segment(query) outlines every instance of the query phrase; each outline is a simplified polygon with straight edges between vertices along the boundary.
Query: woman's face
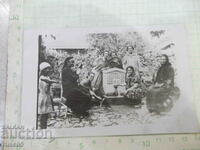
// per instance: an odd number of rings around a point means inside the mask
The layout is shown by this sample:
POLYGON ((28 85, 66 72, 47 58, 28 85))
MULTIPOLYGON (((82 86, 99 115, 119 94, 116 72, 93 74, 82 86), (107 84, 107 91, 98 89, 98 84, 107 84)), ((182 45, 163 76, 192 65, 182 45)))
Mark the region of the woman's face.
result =
POLYGON ((128 53, 131 54, 133 53, 133 50, 131 46, 129 46, 128 49, 128 53))
POLYGON ((104 57, 107 57, 108 56, 108 52, 106 50, 104 53, 104 57))
POLYGON ((51 75, 52 71, 53 70, 49 67, 45 69, 44 68, 44 72, 43 70, 45 76, 50 75, 51 75))
POLYGON ((165 56, 161 56, 161 60, 160 58, 161 64, 165 64, 167 60, 165 56))
POLYGON ((92 81, 93 80, 95 75, 92 73, 89 75, 89 80, 92 81))
POLYGON ((114 57, 116 57, 117 56, 115 52, 112 52, 111 56, 114 57))
POLYGON ((69 67, 74 67, 74 60, 72 59, 70 59, 67 64, 69 67))
POLYGON ((127 75, 129 75, 133 74, 133 70, 130 68, 128 68, 127 71, 127 75))

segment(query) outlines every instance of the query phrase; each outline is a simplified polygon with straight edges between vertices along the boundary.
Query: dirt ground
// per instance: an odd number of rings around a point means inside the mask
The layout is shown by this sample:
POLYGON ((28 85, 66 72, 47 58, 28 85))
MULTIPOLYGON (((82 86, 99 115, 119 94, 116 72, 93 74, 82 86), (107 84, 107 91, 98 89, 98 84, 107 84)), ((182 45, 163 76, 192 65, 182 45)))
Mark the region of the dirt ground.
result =
POLYGON ((89 112, 89 117, 82 117, 82 118, 75 116, 71 114, 66 115, 66 111, 61 112, 55 116, 50 118, 48 121, 48 128, 72 128, 93 127, 105 127, 109 126, 126 125, 152 124, 150 123, 152 123, 159 118, 163 116, 164 115, 160 115, 149 113, 146 107, 145 103, 142 103, 144 104, 139 106, 121 105, 112 105, 109 107, 102 106, 102 107, 98 106, 94 106, 89 112))

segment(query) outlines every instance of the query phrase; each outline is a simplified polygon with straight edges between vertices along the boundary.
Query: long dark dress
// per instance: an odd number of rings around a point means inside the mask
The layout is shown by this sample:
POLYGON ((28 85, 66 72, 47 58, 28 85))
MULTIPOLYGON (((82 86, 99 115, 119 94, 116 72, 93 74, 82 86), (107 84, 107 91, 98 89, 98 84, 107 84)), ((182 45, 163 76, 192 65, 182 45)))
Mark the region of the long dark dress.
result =
POLYGON ((73 89, 78 87, 78 82, 76 81, 80 78, 79 77, 70 67, 63 67, 62 72, 62 84, 63 94, 62 96, 66 98, 67 98, 68 94, 72 91, 73 91, 73 89))
POLYGON ((167 111, 171 109, 173 105, 173 101, 169 99, 169 95, 174 85, 174 70, 171 65, 171 64, 168 63, 161 66, 158 71, 153 86, 151 86, 147 94, 147 98, 146 103, 147 101, 147 107, 150 112, 155 112, 159 113, 165 111, 167 111), (158 87, 157 88, 156 84, 162 84, 162 86, 158 87))
POLYGON ((67 67, 66 67, 62 69, 62 83, 63 93, 63 97, 65 97, 67 101, 66 100, 66 104, 70 109, 71 107, 72 112, 79 115, 84 115, 88 113, 86 112, 90 109, 91 105, 91 101, 89 91, 85 88, 81 86, 78 85, 77 81, 79 77, 78 76, 71 68, 67 67))

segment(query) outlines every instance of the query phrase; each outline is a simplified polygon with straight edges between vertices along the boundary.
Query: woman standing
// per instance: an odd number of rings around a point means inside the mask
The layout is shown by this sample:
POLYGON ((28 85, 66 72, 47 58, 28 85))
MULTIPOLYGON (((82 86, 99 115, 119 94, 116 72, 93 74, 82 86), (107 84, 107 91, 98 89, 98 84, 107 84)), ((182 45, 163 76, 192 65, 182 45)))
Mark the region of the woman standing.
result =
POLYGON ((103 56, 101 56, 95 60, 94 65, 95 65, 93 69, 92 68, 92 72, 95 74, 94 78, 91 83, 92 88, 97 92, 95 93, 99 96, 102 96, 104 92, 103 91, 102 81, 103 77, 102 77, 103 75, 102 70, 108 67, 108 63, 110 59, 109 53, 108 51, 104 51, 103 56))
POLYGON ((129 45, 127 47, 127 51, 124 57, 123 58, 123 68, 125 68, 125 69, 129 66, 133 66, 134 69, 136 74, 139 75, 140 65, 139 56, 138 58, 137 52, 134 48, 133 46, 129 45))
POLYGON ((169 96, 170 92, 174 85, 174 70, 171 64, 167 55, 163 54, 161 57, 161 65, 159 69, 158 70, 154 83, 150 88, 147 94, 147 107, 149 111, 149 112, 153 112, 160 113, 160 112, 169 110, 172 108, 173 104, 172 100, 169 99, 169 96))
POLYGON ((49 79, 50 74, 52 73, 51 69, 51 65, 50 64, 46 62, 42 62, 40 65, 40 70, 39 85, 39 89, 38 106, 38 113, 40 121, 40 128, 42 129, 46 129, 47 127, 47 123, 49 112, 50 114, 53 110, 53 106, 51 98, 50 87, 52 83, 58 83, 49 79))

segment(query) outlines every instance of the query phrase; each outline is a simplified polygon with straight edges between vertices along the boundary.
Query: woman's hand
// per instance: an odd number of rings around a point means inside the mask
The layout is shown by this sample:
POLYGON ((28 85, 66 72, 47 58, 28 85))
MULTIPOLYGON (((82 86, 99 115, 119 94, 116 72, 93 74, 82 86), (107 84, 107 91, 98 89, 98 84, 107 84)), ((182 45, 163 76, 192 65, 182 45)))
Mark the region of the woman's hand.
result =
POLYGON ((157 83, 154 85, 154 87, 159 88, 165 85, 163 84, 165 83, 159 83, 161 84, 157 83))
POLYGON ((96 94, 91 90, 89 90, 91 96, 95 96, 96 94))

